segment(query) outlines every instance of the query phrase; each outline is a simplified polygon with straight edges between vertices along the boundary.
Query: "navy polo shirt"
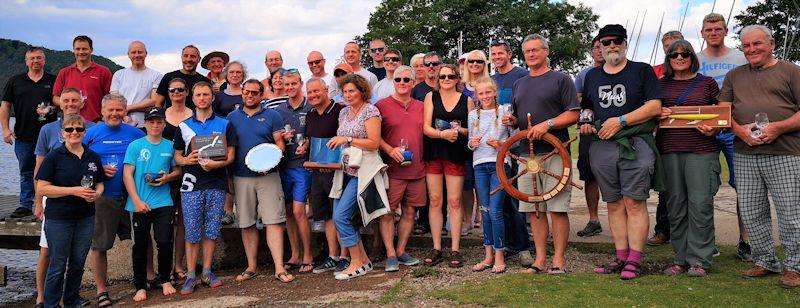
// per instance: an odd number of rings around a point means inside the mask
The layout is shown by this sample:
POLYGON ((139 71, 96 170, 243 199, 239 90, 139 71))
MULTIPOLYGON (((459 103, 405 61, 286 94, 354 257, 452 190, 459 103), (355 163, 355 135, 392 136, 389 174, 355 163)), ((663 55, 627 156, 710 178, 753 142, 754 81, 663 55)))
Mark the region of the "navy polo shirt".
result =
POLYGON ((249 150, 258 145, 264 143, 274 143, 273 134, 283 129, 283 122, 279 113, 273 109, 265 108, 261 107, 259 111, 250 116, 241 109, 237 109, 228 114, 228 119, 235 130, 238 141, 238 146, 236 152, 234 171, 234 176, 245 177, 254 177, 262 175, 249 169, 245 164, 245 158, 249 150))
MULTIPOLYGON (((81 186, 81 181, 84 175, 92 176, 95 184, 107 181, 107 179, 103 170, 102 162, 99 155, 83 144, 84 152, 81 158, 68 151, 65 146, 58 147, 45 156, 35 179, 49 182, 53 185, 63 187, 74 187, 81 186)), ((88 202, 82 198, 70 195, 56 198, 48 198, 45 210, 45 216, 49 219, 65 220, 86 218, 95 215, 95 207, 93 202, 88 202)))
MULTIPOLYGON (((313 108, 304 97, 302 103, 296 108, 294 108, 290 105, 288 100, 282 103, 277 107, 275 109, 280 115, 283 121, 283 125, 289 124, 295 130, 294 134, 305 134, 305 126, 307 113, 313 108)), ((282 166, 285 168, 302 168, 303 163, 306 159, 306 155, 296 155, 296 150, 299 145, 294 135, 292 137, 293 144, 289 145, 287 144, 284 153, 284 160, 282 166)))
MULTIPOLYGON (((198 120, 195 115, 181 122, 176 130, 173 146, 175 150, 181 151, 184 158, 192 151, 191 146, 191 141, 194 136, 199 135, 221 134, 225 137, 226 147, 236 147, 238 144, 235 131, 229 121, 224 118, 212 114, 205 122, 198 120)), ((228 187, 227 182, 227 168, 217 168, 210 171, 206 171, 201 168, 199 164, 182 166, 183 173, 180 192, 189 192, 210 189, 217 189, 227 191, 228 187)))

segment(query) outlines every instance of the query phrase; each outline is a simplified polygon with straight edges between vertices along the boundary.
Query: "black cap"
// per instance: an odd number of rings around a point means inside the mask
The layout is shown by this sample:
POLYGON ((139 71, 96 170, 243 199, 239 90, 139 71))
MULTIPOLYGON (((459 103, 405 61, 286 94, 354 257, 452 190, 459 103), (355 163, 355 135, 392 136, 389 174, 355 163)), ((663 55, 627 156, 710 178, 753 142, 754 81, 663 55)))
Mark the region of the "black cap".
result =
POLYGON ((615 36, 627 39, 627 35, 626 30, 622 25, 616 24, 608 24, 601 28, 598 33, 597 37, 600 38, 608 36, 615 36))
POLYGON ((149 120, 153 118, 160 118, 164 119, 166 117, 163 109, 156 107, 152 107, 145 112, 145 120, 149 120))

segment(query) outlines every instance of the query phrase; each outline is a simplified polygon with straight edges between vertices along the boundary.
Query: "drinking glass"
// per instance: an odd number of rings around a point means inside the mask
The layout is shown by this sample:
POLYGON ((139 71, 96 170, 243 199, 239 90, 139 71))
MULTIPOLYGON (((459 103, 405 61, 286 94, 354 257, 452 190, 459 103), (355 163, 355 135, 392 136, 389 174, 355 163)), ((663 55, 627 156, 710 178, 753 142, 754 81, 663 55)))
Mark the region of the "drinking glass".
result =
POLYGON ((106 158, 106 165, 112 168, 116 168, 118 165, 117 156, 113 154, 111 155, 107 155, 106 158))
POLYGON ((580 113, 579 120, 579 124, 592 124, 594 121, 594 115, 592 110, 590 109, 582 109, 580 113))
POLYGON ((757 113, 755 116, 754 122, 751 127, 750 136, 755 139, 760 138, 763 134, 763 129, 769 125, 769 121, 768 117, 766 113, 757 113))
POLYGON ((401 151, 406 151, 408 148, 408 140, 406 139, 401 139, 400 142, 400 147, 401 151))
POLYGON ((48 107, 48 103, 44 101, 41 101, 37 106, 37 111, 39 114, 38 120, 41 121, 45 121, 46 119, 45 115, 48 107))
POLYGON ((93 185, 93 176, 89 175, 83 175, 80 183, 81 187, 87 188, 91 188, 93 185))
POLYGON ((301 147, 305 144, 306 140, 304 139, 304 135, 302 133, 298 133, 297 135, 296 133, 295 139, 296 139, 299 146, 301 147))
MULTIPOLYGON (((292 128, 290 124, 286 124, 284 127, 284 131, 288 133, 291 132, 292 128)), ((287 141, 286 145, 292 145, 294 144, 291 138, 287 141)))
POLYGON ((461 126, 461 122, 458 120, 453 120, 450 122, 452 129, 459 130, 461 126))

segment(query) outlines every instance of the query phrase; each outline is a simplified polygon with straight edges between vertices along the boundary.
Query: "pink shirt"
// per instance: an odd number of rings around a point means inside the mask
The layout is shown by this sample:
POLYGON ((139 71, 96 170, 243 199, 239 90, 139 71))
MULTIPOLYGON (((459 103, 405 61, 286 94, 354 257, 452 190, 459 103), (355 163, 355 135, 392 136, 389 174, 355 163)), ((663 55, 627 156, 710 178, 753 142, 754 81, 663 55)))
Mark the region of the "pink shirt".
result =
POLYGON ((423 160, 423 102, 414 99, 406 106, 392 96, 390 96, 377 102, 375 106, 379 109, 382 117, 382 139, 391 146, 396 147, 400 145, 400 139, 408 139, 408 150, 412 151, 413 155, 412 164, 406 167, 402 166, 392 158, 384 156, 384 162, 388 164, 387 174, 390 178, 397 179, 410 180, 419 179, 425 177, 425 164, 423 160))
POLYGON ((79 89, 85 98, 85 102, 80 114, 84 119, 95 122, 101 119, 101 101, 104 95, 109 93, 112 80, 112 74, 107 67, 91 62, 88 68, 82 72, 77 67, 75 63, 60 70, 57 76, 53 89, 53 96, 60 96, 63 90, 71 87, 79 89))

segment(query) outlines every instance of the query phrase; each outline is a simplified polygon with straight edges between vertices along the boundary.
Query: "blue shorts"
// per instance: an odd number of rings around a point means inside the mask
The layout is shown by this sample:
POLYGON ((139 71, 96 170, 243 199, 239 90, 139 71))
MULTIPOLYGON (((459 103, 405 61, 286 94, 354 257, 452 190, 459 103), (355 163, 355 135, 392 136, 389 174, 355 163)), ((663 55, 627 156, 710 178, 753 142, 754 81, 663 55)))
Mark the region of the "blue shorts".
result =
POLYGON ((301 167, 297 168, 293 168, 281 169, 280 172, 281 183, 284 194, 284 200, 288 202, 292 201, 297 202, 306 203, 309 192, 311 180, 311 173, 301 167))
POLYGON ((204 190, 185 192, 181 192, 181 202, 183 213, 183 218, 185 229, 185 238, 187 242, 194 244, 199 243, 203 237, 212 240, 216 240, 220 234, 222 214, 226 193, 224 190, 214 189, 206 189, 204 190))

